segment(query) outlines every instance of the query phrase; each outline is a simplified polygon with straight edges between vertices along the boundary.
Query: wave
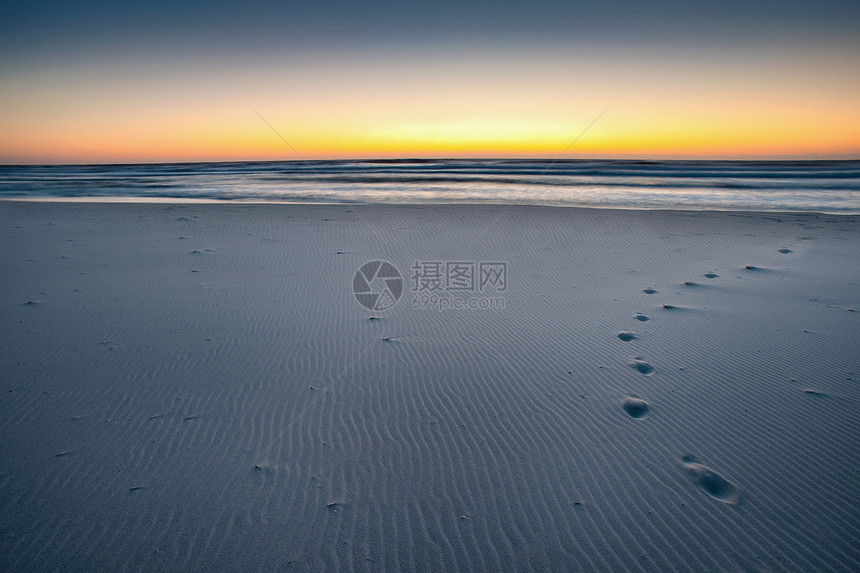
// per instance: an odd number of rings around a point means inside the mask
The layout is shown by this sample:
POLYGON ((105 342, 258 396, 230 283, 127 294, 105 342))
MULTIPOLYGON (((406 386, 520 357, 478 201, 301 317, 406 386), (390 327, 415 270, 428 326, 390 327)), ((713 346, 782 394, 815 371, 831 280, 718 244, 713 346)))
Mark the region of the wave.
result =
POLYGON ((324 201, 349 203, 478 202, 635 207, 644 208, 800 210, 851 213, 860 213, 860 161, 699 161, 490 159, 486 160, 444 159, 376 159, 368 160, 346 160, 48 166, 0 166, 0 197, 13 198, 31 197, 50 198, 78 197, 183 198, 230 200, 324 201))

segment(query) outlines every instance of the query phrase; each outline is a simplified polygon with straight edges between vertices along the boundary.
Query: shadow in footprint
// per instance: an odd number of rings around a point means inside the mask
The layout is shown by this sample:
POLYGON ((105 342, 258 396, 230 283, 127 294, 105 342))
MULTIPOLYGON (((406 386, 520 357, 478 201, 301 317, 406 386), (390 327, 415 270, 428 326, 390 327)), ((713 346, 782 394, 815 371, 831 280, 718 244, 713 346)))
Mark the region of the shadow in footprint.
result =
POLYGON ((690 455, 685 455, 682 459, 682 463, 687 471, 703 491, 712 497, 720 501, 728 504, 735 505, 739 502, 740 496, 738 489, 734 484, 715 471, 698 462, 694 456, 690 455))
POLYGON ((619 332, 617 335, 620 340, 627 342, 631 341, 637 338, 636 334, 632 332, 619 332))
POLYGON ((629 363, 631 367, 638 371, 640 373, 647 376, 654 374, 655 368, 650 364, 644 361, 637 357, 633 361, 629 363))
MULTIPOLYGON (((688 307, 683 307, 666 303, 661 305, 661 311, 667 311, 677 313, 694 312, 694 310, 688 307)), ((711 288, 709 287, 701 287, 704 288, 711 288)))
POLYGON ((651 320, 646 315, 639 313, 638 312, 635 316, 635 319, 643 322, 646 321, 651 320))
POLYGON ((642 291, 642 292, 646 294, 654 294, 658 292, 656 289, 652 288, 647 288, 642 291))
POLYGON ((646 401, 634 396, 630 396, 625 399, 622 405, 625 412, 631 417, 635 419, 645 419, 649 414, 649 406, 646 401))
POLYGON ((703 276, 710 279, 718 278, 719 274, 718 276, 717 274, 712 272, 707 272, 709 273, 705 273, 703 276))

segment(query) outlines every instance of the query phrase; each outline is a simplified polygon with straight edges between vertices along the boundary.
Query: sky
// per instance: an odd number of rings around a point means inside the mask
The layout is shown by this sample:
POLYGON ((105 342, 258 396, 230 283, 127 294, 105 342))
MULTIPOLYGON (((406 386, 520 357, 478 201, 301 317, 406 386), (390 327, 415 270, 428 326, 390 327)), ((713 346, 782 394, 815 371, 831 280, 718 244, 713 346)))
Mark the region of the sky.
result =
POLYGON ((7 0, 0 5, 0 164, 103 163, 398 157, 860 158, 860 1, 829 0, 815 2, 735 0, 697 4, 689 1, 511 2, 318 1, 311 3, 256 1, 169 2, 160 0, 125 5, 104 1, 7 0))

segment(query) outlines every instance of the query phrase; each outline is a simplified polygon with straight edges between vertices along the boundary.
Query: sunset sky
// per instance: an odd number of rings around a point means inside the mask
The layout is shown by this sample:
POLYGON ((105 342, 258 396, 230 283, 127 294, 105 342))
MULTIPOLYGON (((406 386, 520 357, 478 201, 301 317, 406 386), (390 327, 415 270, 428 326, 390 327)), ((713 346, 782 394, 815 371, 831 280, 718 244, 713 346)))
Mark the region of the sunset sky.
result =
POLYGON ((398 1, 285 3, 279 2, 143 2, 125 6, 106 1, 60 2, 6 1, 0 9, 0 163, 76 163, 396 157, 558 156, 602 111, 600 118, 568 151, 566 157, 715 157, 860 158, 860 1, 724 1, 698 7, 690 2, 408 2, 398 1), (266 121, 296 150, 289 148, 266 121))

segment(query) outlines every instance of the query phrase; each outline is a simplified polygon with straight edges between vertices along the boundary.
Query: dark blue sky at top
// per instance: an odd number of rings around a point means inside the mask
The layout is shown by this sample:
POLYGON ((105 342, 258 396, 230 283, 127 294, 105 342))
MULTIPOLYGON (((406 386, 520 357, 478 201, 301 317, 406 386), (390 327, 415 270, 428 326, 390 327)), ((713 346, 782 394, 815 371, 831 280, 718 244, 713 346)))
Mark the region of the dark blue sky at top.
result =
POLYGON ((819 2, 726 0, 699 3, 675 0, 582 2, 560 1, 536 2, 485 1, 471 2, 418 2, 379 0, 359 2, 329 0, 301 3, 252 0, 240 2, 222 0, 183 2, 158 0, 129 4, 98 0, 76 2, 45 0, 7 0, 0 5, 0 66, 5 70, 44 65, 65 65, 88 58, 166 57, 172 54, 276 53, 280 51, 329 52, 354 49, 415 50, 441 45, 503 44, 508 46, 549 44, 660 45, 682 49, 686 46, 716 47, 738 45, 832 44, 856 50, 860 42, 860 0, 824 0, 819 2))

